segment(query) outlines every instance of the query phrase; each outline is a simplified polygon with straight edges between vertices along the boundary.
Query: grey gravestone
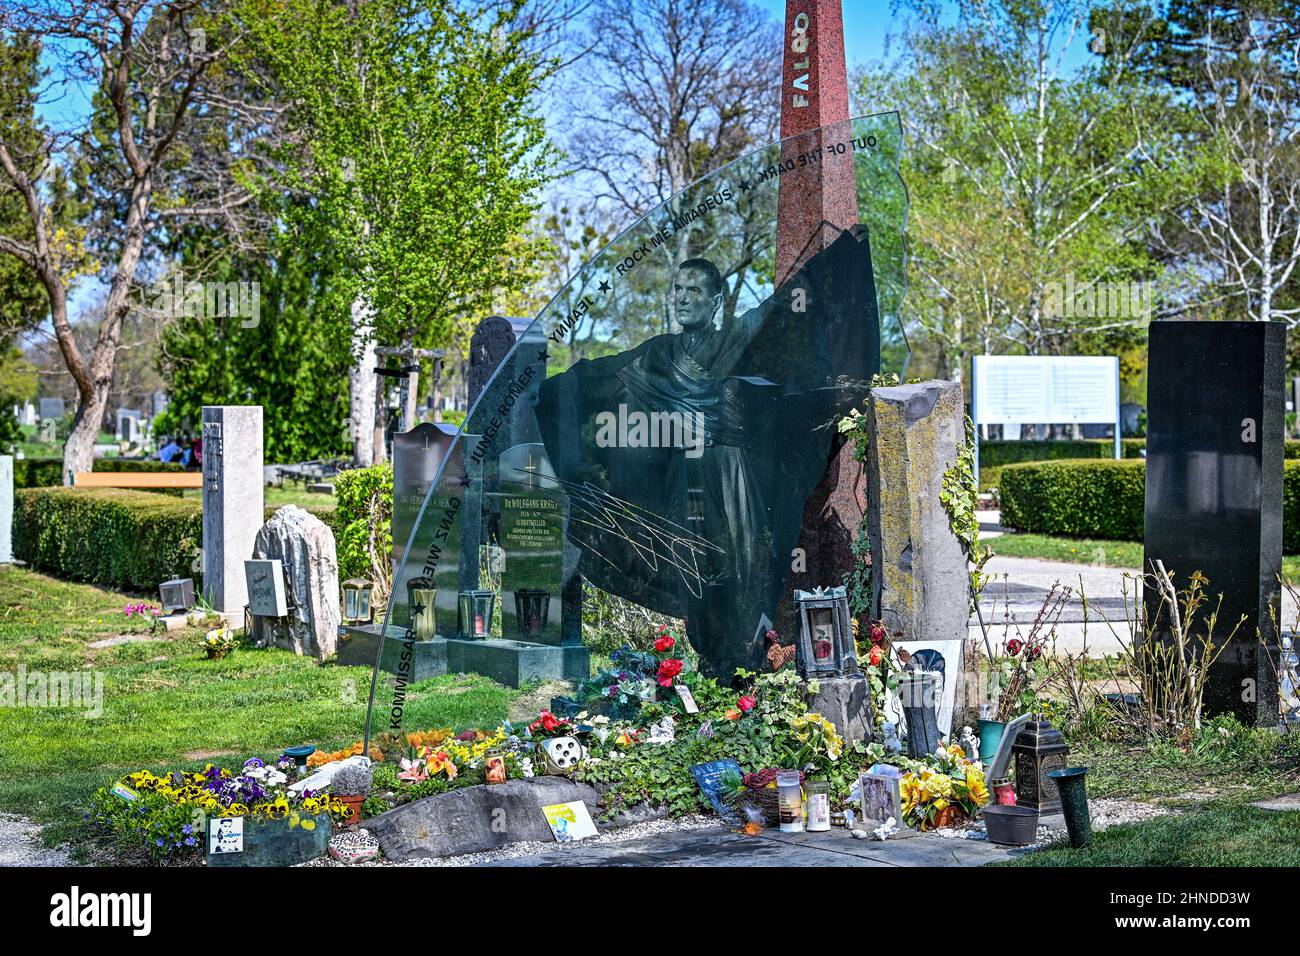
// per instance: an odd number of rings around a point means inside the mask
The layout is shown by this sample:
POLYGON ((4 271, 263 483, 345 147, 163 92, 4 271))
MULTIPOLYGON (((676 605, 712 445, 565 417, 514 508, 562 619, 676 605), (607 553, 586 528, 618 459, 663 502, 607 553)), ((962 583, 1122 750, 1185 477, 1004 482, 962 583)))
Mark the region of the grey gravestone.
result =
POLYGON ((12 541, 14 504, 14 472, 13 457, 9 455, 0 455, 0 564, 13 563, 12 541))
POLYGON ((469 403, 471 408, 482 390, 516 342, 518 338, 530 323, 527 319, 490 316, 479 323, 471 337, 469 370, 467 378, 469 403))
POLYGON ((141 439, 141 414, 139 410, 119 408, 116 414, 116 436, 118 440, 138 444, 141 439))
POLYGON ((279 509, 256 534, 252 553, 259 559, 275 559, 282 563, 290 607, 287 617, 254 617, 254 639, 261 646, 272 643, 301 655, 323 660, 336 652, 340 621, 338 567, 333 533, 321 520, 298 506, 290 505, 279 509))
POLYGON ((808 709, 830 720, 847 745, 860 741, 871 742, 872 728, 868 695, 869 691, 867 679, 861 674, 850 677, 817 678, 818 692, 807 696, 808 709))
POLYGON ((212 609, 224 614, 241 616, 248 597, 243 562, 253 556, 254 541, 262 525, 264 511, 262 406, 204 406, 202 422, 203 451, 203 592, 212 609))
MULTIPOLYGON (((1203 702, 1208 716, 1229 712, 1250 725, 1275 726, 1279 716, 1277 675, 1273 663, 1277 653, 1282 535, 1286 328, 1283 323, 1164 321, 1151 323, 1149 337, 1148 424, 1145 500, 1145 559, 1148 570, 1157 559, 1175 576, 1175 588, 1183 589, 1194 570, 1205 574, 1211 607, 1222 593, 1215 636, 1222 644, 1235 622, 1245 615, 1245 621, 1210 669, 1203 702)), ((1159 606, 1159 596, 1148 587, 1144 600, 1150 614, 1159 606)), ((1169 639, 1168 617, 1161 613, 1156 639, 1169 639)))
POLYGON ((561 594, 563 575, 564 534, 564 505, 542 444, 524 443, 508 449, 500 458, 500 508, 499 541, 505 552, 505 564, 502 579, 503 633, 506 637, 555 645, 561 644, 561 594))
POLYGON ((868 457, 871 543, 875 602, 887 631, 905 641, 961 641, 966 638, 969 582, 966 556, 940 499, 944 475, 953 465, 965 433, 961 386, 950 381, 927 382, 872 390, 869 405, 872 435, 868 457))
POLYGON ((245 562, 246 580, 249 598, 249 610, 254 616, 283 617, 288 613, 285 589, 283 563, 278 559, 250 559, 245 562))
POLYGON ((62 398, 55 397, 51 398, 39 398, 39 411, 41 419, 61 419, 65 413, 65 404, 62 398))

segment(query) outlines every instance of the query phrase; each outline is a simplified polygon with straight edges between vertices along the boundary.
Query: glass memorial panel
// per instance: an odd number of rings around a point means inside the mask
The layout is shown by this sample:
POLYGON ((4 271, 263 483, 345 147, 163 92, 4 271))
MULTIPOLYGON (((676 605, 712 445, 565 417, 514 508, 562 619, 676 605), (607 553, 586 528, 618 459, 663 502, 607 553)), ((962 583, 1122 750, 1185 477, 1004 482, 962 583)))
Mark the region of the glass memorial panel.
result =
POLYGON ((553 645, 580 641, 581 621, 565 619, 583 582, 682 620, 702 671, 727 683, 737 667, 760 669, 765 626, 785 590, 805 503, 839 448, 836 421, 864 401, 874 372, 904 372, 909 352, 898 314, 904 290, 903 230, 908 198, 897 169, 902 135, 897 113, 848 120, 756 150, 693 184, 631 226, 584 266, 529 325, 483 390, 445 454, 400 554, 385 626, 458 636, 460 592, 486 588, 496 593, 501 640, 553 645), (854 188, 858 224, 846 230, 825 223, 805 238, 777 228, 779 191, 845 189, 854 188), (778 243, 798 242, 797 268, 777 287, 778 243), (409 606, 415 593, 434 601, 433 619, 409 606))

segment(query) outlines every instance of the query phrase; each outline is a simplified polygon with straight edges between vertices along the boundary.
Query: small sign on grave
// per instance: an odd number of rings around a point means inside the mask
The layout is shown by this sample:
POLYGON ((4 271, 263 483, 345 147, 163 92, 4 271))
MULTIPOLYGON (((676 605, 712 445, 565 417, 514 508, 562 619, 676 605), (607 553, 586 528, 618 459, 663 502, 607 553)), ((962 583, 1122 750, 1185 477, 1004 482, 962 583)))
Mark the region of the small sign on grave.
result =
POLYGON ((567 803, 547 806, 542 808, 544 814, 557 842, 566 843, 597 835, 598 832, 585 804, 580 800, 567 803))
POLYGON ((208 820, 208 853, 213 854, 242 853, 244 848, 243 817, 226 817, 208 820))
POLYGON ((247 559, 244 563, 250 612, 255 616, 276 617, 285 617, 288 613, 282 561, 278 559, 247 559))

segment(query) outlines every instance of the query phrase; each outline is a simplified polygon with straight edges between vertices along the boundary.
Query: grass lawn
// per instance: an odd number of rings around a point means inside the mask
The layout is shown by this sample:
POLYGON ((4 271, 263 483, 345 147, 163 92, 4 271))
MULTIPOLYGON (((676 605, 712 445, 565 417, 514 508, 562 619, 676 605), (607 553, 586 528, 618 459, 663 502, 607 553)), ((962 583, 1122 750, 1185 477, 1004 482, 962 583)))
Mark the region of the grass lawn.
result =
POLYGON ((1002 865, 1046 867, 1069 866, 1187 866, 1191 867, 1236 866, 1300 867, 1300 811, 1269 811, 1234 803, 1212 803, 1194 811, 1177 814, 1138 823, 1119 825, 1094 833, 1092 845, 1076 851, 1066 844, 1025 855, 1002 865))
MULTIPOLYGON (((1075 538, 1028 533, 1007 533, 985 541, 998 556, 1019 557, 1137 569, 1143 562, 1143 546, 1141 542, 1118 541, 1099 539, 1075 538)), ((1282 574, 1293 581, 1300 577, 1300 555, 1284 555, 1282 574)))
MULTIPOLYGON (((334 508, 336 503, 333 494, 308 493, 303 487, 286 484, 282 487, 268 486, 264 487, 264 503, 266 507, 279 507, 290 504, 295 504, 305 508, 334 508)), ((183 492, 183 497, 201 501, 202 495, 201 489, 189 489, 183 492)))
MULTIPOLYGON (((88 799, 95 789, 134 769, 201 769, 208 760, 235 766, 250 756, 276 757, 284 747, 307 742, 334 751, 361 738, 371 670, 323 664, 280 650, 242 647, 225 660, 209 661, 199 646, 198 628, 159 636, 159 640, 95 649, 87 645, 104 637, 147 633, 147 626, 123 615, 123 604, 141 599, 86 585, 68 583, 23 569, 0 567, 0 672, 90 670, 104 674, 102 715, 90 716, 86 710, 0 707, 0 810, 17 813, 50 825, 44 836, 52 842, 76 837, 88 799)), ((409 688, 404 728, 497 726, 520 693, 479 676, 451 675, 418 683, 409 688)))

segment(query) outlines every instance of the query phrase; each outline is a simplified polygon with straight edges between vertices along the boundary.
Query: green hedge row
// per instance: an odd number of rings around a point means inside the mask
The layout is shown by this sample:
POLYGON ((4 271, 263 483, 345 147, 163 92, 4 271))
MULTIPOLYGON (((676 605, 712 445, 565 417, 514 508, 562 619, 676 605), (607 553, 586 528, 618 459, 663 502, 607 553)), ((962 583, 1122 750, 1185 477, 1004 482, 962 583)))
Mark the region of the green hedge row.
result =
MULTIPOLYGON (((1090 440, 1028 441, 980 441, 980 467, 995 467, 1024 462, 1035 462, 1066 459, 1107 458, 1112 459, 1114 446, 1113 439, 1094 439, 1090 440)), ((1121 452, 1124 458, 1140 458, 1145 445, 1145 438, 1126 438, 1121 440, 1121 452)))
MULTIPOLYGON (((1143 541, 1144 530, 1145 460, 1075 460, 1008 465, 1002 469, 1002 483, 999 489, 1002 525, 1022 531, 1107 539, 1143 541)), ((1289 459, 1283 463, 1283 551, 1289 554, 1300 553, 1300 460, 1289 459)))
MULTIPOLYGON (((15 488, 29 488, 62 486, 62 458, 28 458, 14 461, 14 476, 15 488)), ((183 471, 179 463, 166 463, 154 460, 139 460, 104 458, 95 460, 92 467, 93 472, 158 472, 183 471)))
MULTIPOLYGON (((79 489, 58 487, 25 489, 15 492, 14 553, 33 568, 65 579, 155 594, 159 583, 174 576, 201 578, 191 567, 202 542, 202 509, 200 500, 126 489, 79 489)), ((336 509, 316 508, 308 509, 328 525, 338 538, 336 509)), ((267 520, 278 508, 266 507, 267 520)))
POLYGON ((14 554, 33 568, 70 580, 154 593, 159 583, 175 576, 191 576, 191 564, 201 545, 202 527, 201 505, 193 500, 124 489, 31 488, 15 493, 14 554))

